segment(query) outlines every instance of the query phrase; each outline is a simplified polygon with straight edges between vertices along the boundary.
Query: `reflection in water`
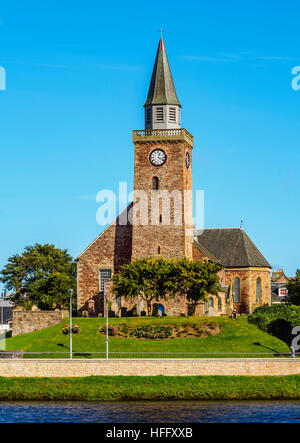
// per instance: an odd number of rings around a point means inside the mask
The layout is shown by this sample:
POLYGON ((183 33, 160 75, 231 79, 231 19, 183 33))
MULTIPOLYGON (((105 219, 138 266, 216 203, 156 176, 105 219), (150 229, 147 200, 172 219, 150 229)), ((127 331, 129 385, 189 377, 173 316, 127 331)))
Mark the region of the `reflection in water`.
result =
POLYGON ((173 423, 222 422, 277 422, 300 423, 300 401, 248 401, 240 402, 226 401, 222 402, 184 401, 150 401, 148 402, 99 402, 95 403, 83 402, 4 402, 0 403, 0 422, 74 422, 133 423, 173 423))

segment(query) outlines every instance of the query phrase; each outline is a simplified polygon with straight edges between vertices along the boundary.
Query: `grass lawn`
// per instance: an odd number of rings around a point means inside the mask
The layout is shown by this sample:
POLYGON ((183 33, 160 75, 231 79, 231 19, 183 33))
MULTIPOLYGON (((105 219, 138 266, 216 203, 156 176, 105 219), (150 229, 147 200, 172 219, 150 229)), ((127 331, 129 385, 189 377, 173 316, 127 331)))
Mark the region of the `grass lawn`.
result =
MULTIPOLYGON (((147 323, 158 324, 182 324, 190 322, 200 324, 211 322, 218 324, 223 330, 219 335, 206 337, 188 337, 163 340, 144 340, 133 338, 110 337, 109 348, 110 352, 173 352, 192 353, 199 352, 216 353, 220 352, 237 353, 256 353, 289 352, 288 346, 282 341, 260 330, 254 324, 249 324, 246 316, 234 320, 224 317, 196 318, 198 317, 182 318, 178 317, 150 318, 145 317, 139 318, 109 318, 109 325, 115 325, 125 322, 135 325, 147 323)), ((69 348, 69 336, 62 335, 62 324, 42 330, 6 339, 6 350, 21 350, 29 352, 67 352, 69 348)), ((98 327, 106 322, 104 318, 74 318, 73 323, 78 324, 81 330, 80 334, 73 335, 73 352, 105 352, 105 336, 98 332, 98 327)))
POLYGON ((19 401, 63 400, 96 401, 119 400, 212 400, 283 399, 300 399, 300 375, 293 376, 264 377, 242 376, 215 376, 173 377, 163 376, 151 377, 117 376, 113 377, 105 376, 78 378, 0 378, 0 401, 14 400, 19 401))

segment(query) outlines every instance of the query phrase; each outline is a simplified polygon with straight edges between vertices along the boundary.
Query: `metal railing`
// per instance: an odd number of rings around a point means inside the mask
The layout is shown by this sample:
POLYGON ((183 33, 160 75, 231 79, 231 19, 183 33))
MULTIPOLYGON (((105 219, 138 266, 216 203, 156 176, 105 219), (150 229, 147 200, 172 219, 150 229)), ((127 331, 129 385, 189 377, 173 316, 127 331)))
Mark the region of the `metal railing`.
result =
POLYGON ((191 142, 193 141, 193 137, 186 129, 182 128, 178 129, 152 129, 134 130, 133 133, 133 141, 137 141, 141 138, 153 138, 151 139, 160 138, 181 138, 181 137, 191 142))
MULTIPOLYGON (((185 353, 179 352, 120 352, 108 352, 108 358, 113 359, 193 359, 228 358, 233 359, 266 358, 291 358, 293 354, 289 353, 270 352, 262 353, 225 352, 217 352, 213 353, 207 352, 187 352, 185 353)), ((29 352, 23 352, 22 355, 17 356, 11 355, 9 351, 4 352, 0 352, 0 360, 4 358, 43 359, 70 359, 70 353, 69 351, 29 352)), ((86 352, 79 352, 73 351, 72 358, 85 359, 106 359, 107 355, 105 351, 101 352, 96 351, 86 352)), ((300 353, 296 353, 294 357, 298 358, 300 357, 300 353)))

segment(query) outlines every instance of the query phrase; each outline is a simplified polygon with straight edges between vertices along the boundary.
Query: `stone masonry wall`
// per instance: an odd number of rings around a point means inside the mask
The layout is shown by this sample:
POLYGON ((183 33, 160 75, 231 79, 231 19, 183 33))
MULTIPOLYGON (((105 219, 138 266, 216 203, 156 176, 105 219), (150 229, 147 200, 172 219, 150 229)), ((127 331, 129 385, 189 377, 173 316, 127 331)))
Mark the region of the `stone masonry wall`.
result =
POLYGON ((95 303, 95 314, 103 313, 103 295, 100 291, 99 284, 99 275, 100 269, 110 269, 114 273, 118 271, 122 265, 131 261, 132 235, 132 225, 121 225, 118 217, 116 223, 109 226, 95 241, 91 243, 85 251, 79 256, 77 266, 77 307, 78 311, 89 311, 88 301, 92 299, 95 303))
POLYGON ((258 306, 266 304, 271 305, 271 276, 269 268, 256 268, 250 267, 246 268, 226 269, 226 284, 230 286, 233 295, 234 281, 235 277, 240 277, 240 303, 234 303, 234 307, 241 313, 251 314, 258 306), (261 279, 261 300, 259 304, 256 300, 256 281, 259 276, 261 279))
POLYGON ((238 375, 267 376, 300 374, 300 359, 277 358, 262 359, 181 359, 127 359, 93 360, 80 359, 66 360, 41 360, 28 359, 22 360, 0 359, 0 376, 9 377, 74 377, 99 376, 107 375, 112 376, 155 376, 159 375, 178 376, 219 375, 238 375))
MULTIPOLYGON (((186 256, 192 259, 192 246, 193 242, 192 229, 192 202, 190 202, 187 211, 189 215, 188 220, 184 220, 183 213, 186 204, 182 204, 181 219, 181 225, 174 225, 174 204, 171 198, 170 214, 171 216, 170 224, 165 224, 164 219, 159 223, 159 214, 157 214, 157 225, 151 224, 151 202, 155 195, 152 190, 152 183, 153 177, 158 177, 159 183, 159 190, 180 192, 184 203, 183 191, 187 190, 192 191, 192 173, 191 166, 188 170, 185 165, 186 152, 189 152, 190 158, 192 153, 192 146, 180 140, 168 142, 169 141, 163 140, 140 143, 135 143, 134 182, 134 191, 144 191, 148 198, 148 225, 133 225, 132 258, 140 258, 148 256, 157 256, 162 255, 168 258, 180 258, 186 256), (152 165, 149 160, 150 153, 156 148, 165 150, 167 156, 167 160, 165 164, 159 167, 152 165)), ((163 218, 164 215, 160 204, 160 214, 163 218)), ((159 191, 155 191, 159 196, 159 191)))
POLYGON ((23 334, 40 330, 60 323, 64 317, 66 317, 69 315, 67 311, 31 311, 13 310, 13 318, 12 335, 15 336, 23 334))

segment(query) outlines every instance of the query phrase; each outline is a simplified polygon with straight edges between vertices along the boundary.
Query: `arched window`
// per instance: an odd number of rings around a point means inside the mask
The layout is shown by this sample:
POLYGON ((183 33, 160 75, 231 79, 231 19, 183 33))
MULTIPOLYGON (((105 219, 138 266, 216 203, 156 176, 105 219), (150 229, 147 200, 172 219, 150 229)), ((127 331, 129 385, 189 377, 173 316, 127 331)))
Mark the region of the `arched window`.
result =
POLYGON ((161 249, 159 245, 158 247, 158 252, 159 256, 161 252, 161 249))
POLYGON ((221 311, 222 309, 222 304, 220 296, 218 299, 218 310, 221 311))
POLYGON ((159 190, 159 181, 158 177, 153 177, 152 182, 152 190, 157 191, 159 190))
POLYGON ((236 277, 234 280, 234 294, 233 301, 236 303, 240 302, 240 281, 239 277, 236 277))
POLYGON ((204 302, 204 313, 205 315, 208 314, 208 304, 206 300, 204 302))
POLYGON ((261 302, 261 279, 259 276, 256 281, 256 300, 257 302, 261 302))
POLYGON ((213 308, 214 306, 214 302, 213 297, 209 297, 209 307, 213 308))

